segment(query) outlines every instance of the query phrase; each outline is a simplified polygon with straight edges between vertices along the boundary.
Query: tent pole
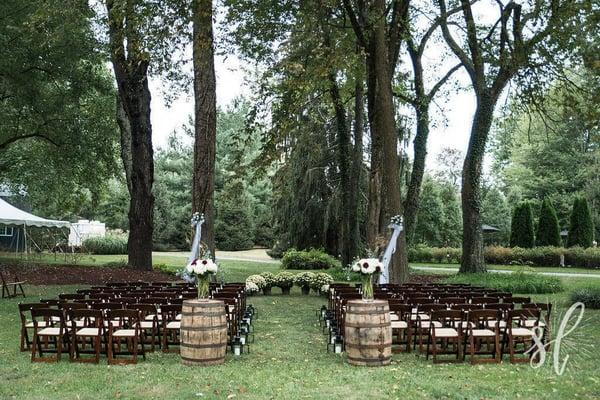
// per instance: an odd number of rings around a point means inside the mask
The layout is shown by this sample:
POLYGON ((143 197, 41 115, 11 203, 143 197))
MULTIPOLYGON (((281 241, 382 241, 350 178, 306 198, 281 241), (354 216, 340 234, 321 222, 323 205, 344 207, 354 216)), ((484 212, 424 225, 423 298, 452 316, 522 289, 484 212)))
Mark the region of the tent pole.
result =
POLYGON ((26 258, 29 258, 26 256, 28 256, 27 239, 27 235, 26 224, 24 224, 24 246, 26 258))

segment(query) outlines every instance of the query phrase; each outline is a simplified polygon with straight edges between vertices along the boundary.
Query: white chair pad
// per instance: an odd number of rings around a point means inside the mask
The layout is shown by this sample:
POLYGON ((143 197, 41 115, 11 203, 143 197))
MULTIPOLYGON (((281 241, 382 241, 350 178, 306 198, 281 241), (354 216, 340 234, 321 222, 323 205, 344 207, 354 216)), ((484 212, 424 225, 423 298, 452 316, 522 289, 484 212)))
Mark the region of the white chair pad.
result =
POLYGON ((178 321, 172 321, 168 323, 167 322, 166 328, 169 329, 180 329, 181 323, 178 321))
POLYGON ((113 337, 135 337, 135 329, 120 329, 114 332, 113 333, 113 337))
POLYGON ((100 329, 98 328, 83 328, 79 330, 76 333, 77 336, 99 336, 100 334, 100 329))
MULTIPOLYGON (((38 335, 43 336, 56 336, 60 335, 60 328, 50 327, 46 328, 45 328, 38 331, 38 335)), ((63 330, 63 334, 67 333, 67 331, 65 330, 63 330)))
POLYGON ((392 329, 407 329, 408 327, 408 325, 406 321, 392 321, 391 324, 392 329))
POLYGON ((512 336, 526 337, 530 337, 534 334, 532 330, 525 328, 513 328, 509 331, 512 333, 512 336))
POLYGON ((477 337, 493 337, 495 336, 495 332, 491 330, 487 329, 473 329, 473 330, 469 332, 472 332, 472 336, 477 337))
POLYGON ((435 328, 434 330, 434 334, 436 338, 451 338, 458 337, 458 333, 456 329, 450 328, 435 328))

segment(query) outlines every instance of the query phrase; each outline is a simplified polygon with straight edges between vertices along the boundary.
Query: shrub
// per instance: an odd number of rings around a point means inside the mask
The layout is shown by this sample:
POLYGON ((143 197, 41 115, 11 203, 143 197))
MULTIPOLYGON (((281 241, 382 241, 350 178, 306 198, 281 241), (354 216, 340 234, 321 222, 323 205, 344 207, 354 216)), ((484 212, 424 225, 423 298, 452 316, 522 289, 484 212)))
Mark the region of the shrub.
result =
POLYGON ((291 273, 286 271, 282 271, 275 275, 275 282, 274 286, 276 286, 283 289, 286 288, 290 288, 293 286, 294 282, 294 274, 291 273))
POLYGON ((302 287, 308 287, 312 284, 311 283, 315 278, 315 273, 309 272, 301 272, 303 273, 296 274, 294 277, 294 282, 297 286, 302 287))
POLYGON ((570 297, 571 303, 580 302, 584 304, 586 308, 600 309, 600 287, 585 287, 583 288, 579 288, 575 290, 571 293, 570 297))
POLYGON ((414 262, 431 262, 433 259, 433 248, 420 245, 409 248, 408 255, 409 261, 414 262))
POLYGON ((276 280, 276 275, 270 272, 262 272, 260 275, 264 278, 265 282, 264 288, 270 288, 274 286, 275 286, 276 280))
POLYGON ((361 281, 359 275, 351 272, 348 268, 344 268, 340 266, 333 268, 328 270, 328 274, 337 282, 347 282, 354 281, 356 282, 361 281))
POLYGON ((330 274, 322 272, 318 272, 314 274, 313 278, 310 283, 310 287, 314 290, 316 290, 321 291, 324 286, 327 286, 334 282, 333 278, 330 274))
POLYGON ((584 249, 580 247, 574 247, 565 249, 565 265, 572 266, 596 269, 600 267, 600 248, 590 248, 584 249))
POLYGON ((540 213, 536 238, 536 246, 552 246, 557 247, 561 246, 560 230, 557 216, 554 208, 549 200, 545 199, 542 203, 540 213))
POLYGON ((568 247, 581 246, 579 247, 587 248, 591 247, 594 237, 594 230, 593 223, 587 199, 583 198, 575 199, 571 216, 568 237, 568 247))
POLYGON ((290 248, 289 244, 288 243, 283 241, 277 240, 273 246, 270 250, 267 250, 267 254, 271 257, 275 259, 281 259, 286 251, 290 248))
POLYGON ((307 270, 324 269, 332 268, 340 265, 340 262, 333 257, 325 253, 323 250, 311 249, 307 251, 299 251, 294 249, 290 249, 284 253, 282 260, 282 269, 303 269, 307 270))
POLYGON ((510 246, 515 247, 530 248, 534 246, 534 224, 531 203, 527 202, 523 202, 516 207, 513 214, 511 225, 511 231, 510 246))
POLYGON ((246 286, 248 286, 248 283, 253 283, 259 290, 265 287, 266 283, 266 281, 264 277, 260 275, 251 275, 247 277, 246 282, 246 286))
POLYGON ((127 236, 123 235, 108 235, 104 237, 97 237, 89 238, 83 241, 83 247, 85 251, 94 254, 114 255, 115 254, 127 254, 127 236))
POLYGON ((506 291, 514 293, 529 294, 533 294, 556 293, 564 290, 561 280, 557 277, 540 275, 535 273, 530 273, 523 270, 515 273, 490 273, 460 274, 454 275, 446 280, 447 283, 466 283, 478 286, 486 287, 501 291, 506 291))

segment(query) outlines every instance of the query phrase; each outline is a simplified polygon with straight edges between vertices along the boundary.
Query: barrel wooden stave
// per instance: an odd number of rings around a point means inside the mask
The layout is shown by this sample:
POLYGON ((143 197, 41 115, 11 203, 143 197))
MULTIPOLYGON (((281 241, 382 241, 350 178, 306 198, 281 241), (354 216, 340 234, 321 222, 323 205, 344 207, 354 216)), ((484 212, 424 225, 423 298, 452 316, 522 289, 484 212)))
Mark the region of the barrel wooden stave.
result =
POLYGON ((382 366, 390 364, 392 352, 391 350, 392 338, 392 333, 389 306, 388 301, 376 300, 372 301, 354 300, 349 300, 346 305, 345 330, 345 344, 348 362, 353 365, 366 366, 382 366))
POLYGON ((216 300, 184 300, 182 307, 181 330, 181 339, 180 352, 182 359, 182 363, 186 365, 207 366, 220 364, 224 363, 227 343, 227 320, 224 302, 216 300))

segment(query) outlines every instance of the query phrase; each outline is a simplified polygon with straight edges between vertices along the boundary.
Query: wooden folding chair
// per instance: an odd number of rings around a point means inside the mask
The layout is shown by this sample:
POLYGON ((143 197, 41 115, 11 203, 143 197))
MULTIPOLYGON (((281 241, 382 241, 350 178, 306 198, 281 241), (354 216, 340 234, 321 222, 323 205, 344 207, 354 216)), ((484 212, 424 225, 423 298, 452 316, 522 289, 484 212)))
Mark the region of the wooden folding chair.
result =
POLYGON ((107 351, 109 364, 136 364, 139 352, 145 361, 144 332, 140 325, 140 313, 136 310, 115 309, 107 311, 108 321, 108 336, 107 351), (131 358, 117 358, 118 355, 131 355, 131 358))
POLYGON ((502 312, 499 310, 478 309, 469 311, 468 316, 469 325, 466 327, 465 346, 464 354, 466 354, 466 346, 468 342, 470 359, 471 364, 482 363, 500 363, 502 358, 502 351, 500 339, 500 325, 499 323, 502 319, 502 312), (475 357, 480 354, 489 354, 492 358, 475 357), (495 328, 489 328, 490 324, 495 328), (496 324, 491 324, 494 320, 496 324), (481 349, 485 347, 485 351, 481 349))
POLYGON ((68 314, 71 324, 71 337, 70 362, 93 363, 98 363, 100 358, 102 343, 106 336, 103 320, 103 314, 101 310, 85 309, 69 309, 68 314), (80 354, 93 354, 94 358, 83 358, 80 354), (91 350, 85 349, 89 343, 91 350))
MULTIPOLYGON (((29 336, 29 330, 34 330, 34 323, 31 317, 31 308, 48 308, 48 305, 44 303, 19 303, 18 306, 21 325, 20 336, 20 352, 30 351, 32 342, 29 336)), ((39 321, 39 327, 46 327, 46 323, 43 321, 39 321)))
POLYGON ((159 323, 157 309, 155 305, 151 304, 131 304, 127 305, 128 309, 138 310, 140 313, 140 327, 144 332, 145 344, 150 345, 150 351, 153 352, 157 343, 160 347, 159 323))
POLYGON ((171 305, 165 304, 160 306, 161 311, 162 327, 161 337, 162 341, 162 351, 166 353, 171 352, 179 352, 179 348, 174 350, 169 348, 169 346, 180 346, 180 330, 181 324, 178 318, 182 310, 182 305, 171 305))
POLYGON ((427 343, 426 359, 432 354, 433 363, 448 362, 463 362, 462 349, 463 351, 463 337, 461 323, 465 317, 461 310, 438 310, 431 312, 430 321, 429 339, 427 343), (437 359, 440 354, 456 354, 456 360, 446 359, 437 359), (453 347, 455 351, 450 351, 448 347, 453 347))
POLYGON ((508 311, 506 318, 506 328, 504 334, 504 345, 508 346, 508 351, 511 363, 518 363, 529 362, 531 358, 531 353, 527 353, 533 343, 534 330, 526 327, 526 320, 533 320, 533 326, 539 325, 540 313, 540 309, 521 309, 508 311), (517 354, 525 354, 525 357, 517 357, 517 354), (522 348, 517 348, 520 343, 522 348))
POLYGON ((44 308, 31 308, 31 313, 34 326, 33 329, 33 338, 31 348, 31 362, 56 362, 60 361, 63 348, 69 346, 68 334, 69 334, 66 324, 63 310, 44 308), (54 344, 54 348, 49 348, 48 345, 42 346, 40 342, 41 337, 54 344), (44 357, 44 352, 56 353, 56 357, 44 357))
POLYGON ((398 317, 391 321, 392 333, 392 352, 402 352, 402 345, 406 346, 406 352, 411 352, 411 341, 413 333, 413 322, 411 318, 412 312, 412 305, 393 303, 389 305, 391 314, 398 317))
POLYGON ((0 278, 2 285, 2 298, 13 298, 21 295, 26 298, 22 285, 27 282, 19 279, 16 273, 13 273, 13 279, 8 281, 0 268, 0 278), (12 293, 10 292, 12 287, 12 293))

